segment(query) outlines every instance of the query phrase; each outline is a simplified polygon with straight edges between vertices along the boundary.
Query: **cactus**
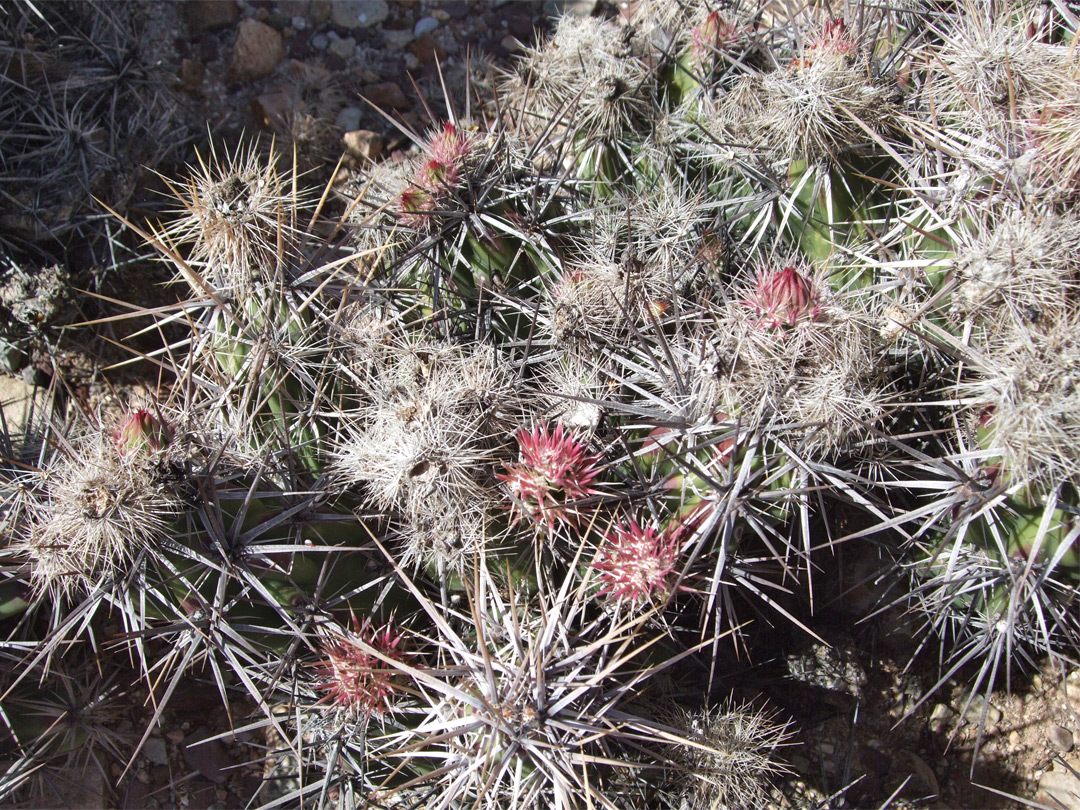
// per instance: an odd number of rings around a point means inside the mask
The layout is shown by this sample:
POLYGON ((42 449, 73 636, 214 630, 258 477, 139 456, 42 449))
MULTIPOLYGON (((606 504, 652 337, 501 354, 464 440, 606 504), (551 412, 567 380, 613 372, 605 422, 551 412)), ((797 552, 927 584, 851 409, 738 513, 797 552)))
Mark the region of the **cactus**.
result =
MULTIPOLYGON (((786 732, 768 713, 723 694, 730 642, 741 659, 762 656, 762 630, 784 626, 814 636, 820 572, 844 543, 883 545, 911 586, 900 598, 923 648, 939 646, 940 677, 923 702, 955 674, 971 670, 976 691, 997 688, 1039 656, 1080 653, 1078 488, 1076 143, 1072 133, 1075 19, 1059 11, 1040 23, 1029 8, 769 10, 758 13, 657 0, 629 23, 564 17, 550 38, 528 48, 479 116, 453 105, 425 131, 400 124, 416 146, 401 164, 367 165, 320 195, 272 149, 211 150, 173 190, 179 207, 164 223, 126 223, 159 252, 186 287, 188 301, 128 316, 189 333, 160 351, 161 392, 117 417, 58 425, 27 470, 2 470, 10 531, 0 606, 20 668, 6 688, 17 706, 65 645, 99 646, 97 616, 113 606, 125 628, 119 645, 164 692, 155 719, 188 672, 211 671, 225 704, 241 688, 263 714, 248 725, 288 737, 301 786, 269 803, 411 803, 431 807, 748 806, 762 803, 786 732)), ((54 750, 23 743, 2 796, 54 750)))

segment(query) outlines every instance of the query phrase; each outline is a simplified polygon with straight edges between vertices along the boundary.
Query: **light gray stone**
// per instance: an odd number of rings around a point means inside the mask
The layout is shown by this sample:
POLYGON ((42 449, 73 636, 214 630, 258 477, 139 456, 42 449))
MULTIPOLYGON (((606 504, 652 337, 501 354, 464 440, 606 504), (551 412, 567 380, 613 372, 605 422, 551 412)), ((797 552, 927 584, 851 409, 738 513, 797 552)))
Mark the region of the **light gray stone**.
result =
POLYGON ((342 130, 347 133, 359 129, 362 116, 362 111, 358 108, 354 106, 347 106, 339 112, 335 121, 336 125, 342 130))
POLYGON ((598 0, 547 0, 544 4, 544 12, 551 17, 560 17, 566 15, 571 15, 584 18, 592 15, 598 4, 598 0))
POLYGON ((1035 799, 1049 807, 1062 808, 1066 810, 1080 810, 1080 779, 1071 773, 1065 771, 1053 770, 1043 775, 1039 782, 1039 793, 1035 799))
POLYGON ((1068 753, 1074 748, 1074 735, 1067 729, 1058 725, 1052 725, 1048 731, 1047 736, 1052 746, 1061 752, 1068 753))
POLYGON ((148 738, 142 750, 143 755, 151 762, 157 765, 168 765, 168 754, 165 740, 161 737, 153 737, 148 738))
POLYGON ((415 37, 419 37, 426 33, 433 33, 439 26, 439 21, 433 17, 428 16, 422 18, 417 21, 414 27, 413 33, 415 37))
POLYGON ((403 50, 414 38, 413 32, 407 29, 383 29, 383 35, 384 43, 389 50, 398 51, 403 50))
POLYGON ((344 60, 349 60, 355 55, 356 49, 356 41, 352 36, 331 41, 328 47, 328 52, 344 60))
POLYGON ((389 15, 389 7, 385 0, 341 0, 332 4, 331 13, 331 19, 335 25, 345 29, 365 28, 380 24, 386 20, 389 15))
POLYGON ((987 730, 996 727, 1001 722, 1003 715, 1001 710, 989 703, 982 694, 975 694, 971 698, 967 711, 964 716, 965 722, 976 725, 983 721, 987 730), (985 719, 982 715, 985 707, 985 719))
POLYGON ((47 403, 45 391, 37 388, 20 377, 0 375, 0 409, 2 407, 9 434, 17 442, 26 432, 29 423, 41 420, 47 403))
POLYGON ((325 34, 319 33, 313 36, 311 40, 311 47, 315 50, 325 50, 329 44, 329 39, 325 34))

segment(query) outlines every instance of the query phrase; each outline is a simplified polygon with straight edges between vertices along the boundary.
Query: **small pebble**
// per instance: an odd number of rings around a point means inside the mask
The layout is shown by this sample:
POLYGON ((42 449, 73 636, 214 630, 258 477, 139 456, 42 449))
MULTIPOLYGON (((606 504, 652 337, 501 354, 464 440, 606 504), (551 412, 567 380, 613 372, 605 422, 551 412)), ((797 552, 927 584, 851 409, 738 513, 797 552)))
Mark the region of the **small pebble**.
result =
POLYGON ((929 719, 929 726, 933 732, 939 734, 946 730, 951 720, 954 716, 954 713, 950 707, 943 703, 940 703, 934 706, 929 719))
POLYGON ((1069 730, 1057 725, 1052 725, 1048 731, 1048 738, 1052 746, 1059 751, 1066 753, 1070 752, 1074 746, 1074 740, 1073 735, 1069 730))
POLYGON ((310 43, 312 48, 316 50, 325 50, 329 44, 329 39, 326 34, 318 33, 313 36, 310 43))
POLYGON ((328 52, 344 60, 349 60, 356 54, 356 41, 352 36, 332 41, 329 45, 328 52))
POLYGON ((168 765, 168 755, 165 740, 159 737, 151 736, 146 742, 142 750, 143 755, 151 762, 157 765, 168 765))
POLYGON ((347 106, 340 111, 336 118, 335 122, 339 128, 345 132, 355 131, 359 129, 362 115, 362 111, 358 108, 354 106, 347 106))
POLYGON ((416 22, 413 32, 414 37, 418 38, 424 34, 434 32, 439 26, 439 21, 433 17, 430 16, 422 18, 416 22))
POLYGON ((294 16, 291 21, 292 27, 298 31, 305 30, 308 26, 308 21, 302 16, 294 16))
POLYGON ((388 49, 398 51, 403 50, 414 38, 413 32, 406 29, 383 29, 383 39, 388 49))

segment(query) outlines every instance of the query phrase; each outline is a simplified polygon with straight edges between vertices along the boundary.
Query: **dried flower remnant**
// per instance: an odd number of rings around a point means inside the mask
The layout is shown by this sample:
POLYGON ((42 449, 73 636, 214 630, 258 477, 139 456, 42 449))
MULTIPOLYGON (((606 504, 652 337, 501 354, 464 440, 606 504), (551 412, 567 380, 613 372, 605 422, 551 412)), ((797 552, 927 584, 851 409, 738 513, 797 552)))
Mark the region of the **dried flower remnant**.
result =
POLYGON ((606 536, 598 560, 593 565, 599 572, 600 594, 632 602, 645 602, 655 597, 664 598, 672 591, 672 579, 680 551, 678 536, 674 533, 658 532, 652 527, 643 528, 635 521, 630 521, 625 527, 619 526, 606 536))
POLYGON ((592 486, 593 480, 600 470, 598 466, 599 456, 587 452, 587 443, 570 434, 564 435, 562 424, 549 431, 547 425, 538 425, 530 431, 520 430, 517 435, 520 454, 520 463, 506 465, 506 472, 497 474, 498 479, 507 483, 514 498, 515 520, 520 519, 520 513, 526 513, 553 529, 556 520, 571 522, 573 518, 572 502, 598 492, 592 486))
POLYGON ((754 290, 747 295, 743 302, 760 316, 759 326, 775 330, 794 327, 803 322, 816 320, 821 312, 820 297, 812 281, 792 267, 785 267, 780 270, 759 274, 754 290))
POLYGON ((380 716, 393 709, 393 701, 402 691, 402 675, 378 655, 397 661, 403 660, 402 641, 404 636, 389 622, 380 628, 374 628, 368 618, 361 623, 354 617, 354 633, 340 636, 324 643, 323 652, 327 657, 317 665, 326 680, 317 687, 326 693, 325 699, 343 710, 362 717, 380 716))

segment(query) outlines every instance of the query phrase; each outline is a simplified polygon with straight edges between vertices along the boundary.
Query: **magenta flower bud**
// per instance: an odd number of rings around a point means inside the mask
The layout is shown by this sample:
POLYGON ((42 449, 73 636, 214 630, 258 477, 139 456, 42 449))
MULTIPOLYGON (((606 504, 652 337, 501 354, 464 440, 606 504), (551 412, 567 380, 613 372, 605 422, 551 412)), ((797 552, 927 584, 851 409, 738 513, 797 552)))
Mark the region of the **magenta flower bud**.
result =
POLYGON ((599 573, 598 577, 601 584, 600 595, 612 595, 616 599, 643 603, 655 597, 663 599, 671 592, 680 550, 678 538, 665 532, 658 534, 654 527, 643 528, 635 521, 631 521, 624 527, 620 526, 606 536, 597 561, 592 565, 599 573))
POLYGON ((466 161, 472 149, 472 139, 460 133, 453 124, 447 123, 442 131, 431 140, 426 150, 427 159, 418 170, 416 181, 420 187, 433 191, 443 188, 453 188, 459 185, 466 161))
POLYGON ((157 451, 168 445, 172 438, 170 429, 147 409, 139 408, 129 414, 112 433, 113 440, 120 454, 137 453, 148 447, 152 451, 157 451))
POLYGON ((833 55, 853 56, 856 49, 856 43, 849 33, 845 22, 841 19, 831 19, 826 22, 822 32, 812 43, 810 47, 817 52, 833 55))
POLYGON ((738 30, 735 24, 730 22, 717 11, 713 11, 708 14, 704 22, 693 29, 692 34, 691 51, 693 60, 700 64, 713 53, 731 46, 738 37, 738 30))
POLYGON ((424 150, 424 160, 416 170, 411 185, 401 193, 398 199, 398 206, 405 223, 418 228, 426 227, 431 221, 431 212, 438 208, 438 196, 461 185, 467 159, 472 149, 472 139, 460 133, 455 125, 447 123, 442 131, 431 139, 424 150))
POLYGON ((795 327, 800 322, 816 320, 820 312, 820 299, 812 281, 790 266, 781 270, 763 273, 759 276, 754 290, 744 299, 743 303, 756 311, 760 318, 759 326, 776 329, 795 327))
POLYGON ((326 680, 316 688, 327 693, 324 699, 349 712, 363 717, 378 716, 392 709, 392 701, 402 690, 402 674, 378 656, 365 649, 364 645, 395 661, 403 660, 404 654, 401 648, 403 636, 389 623, 380 628, 374 628, 366 618, 361 626, 354 618, 355 632, 324 643, 323 650, 327 657, 316 666, 326 680))
POLYGON ((587 443, 571 435, 564 435, 562 425, 557 425, 550 433, 546 425, 539 425, 529 432, 519 430, 517 437, 520 454, 520 463, 505 465, 507 472, 497 474, 497 478, 507 483, 515 501, 511 508, 516 512, 515 521, 524 513, 544 522, 552 529, 556 520, 572 523, 574 515, 570 507, 574 501, 597 492, 591 485, 599 470, 599 456, 587 453, 587 443))

